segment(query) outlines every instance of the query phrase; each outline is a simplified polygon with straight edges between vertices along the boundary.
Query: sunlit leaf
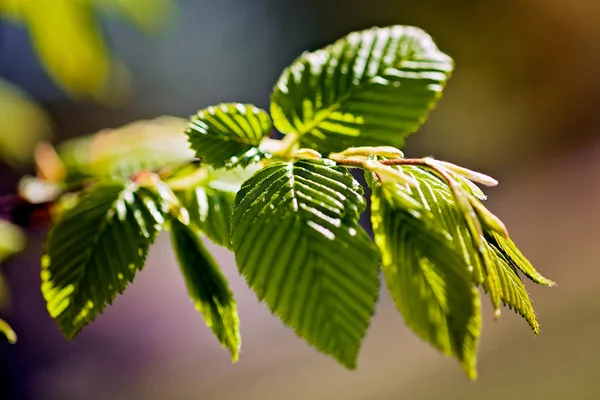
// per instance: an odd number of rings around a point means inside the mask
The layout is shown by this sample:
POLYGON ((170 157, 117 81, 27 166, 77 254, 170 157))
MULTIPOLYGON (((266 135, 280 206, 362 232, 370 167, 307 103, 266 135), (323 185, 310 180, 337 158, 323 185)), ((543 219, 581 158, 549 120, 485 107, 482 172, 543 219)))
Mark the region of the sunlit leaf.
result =
POLYGON ((496 246, 499 251, 503 254, 505 258, 510 264, 510 265, 519 270, 535 283, 547 286, 554 286, 555 284, 553 281, 541 275, 530 262, 521 252, 510 238, 503 236, 496 232, 489 232, 489 241, 496 246))
POLYGON ((331 355, 348 368, 355 368, 360 345, 370 321, 378 294, 378 254, 373 244, 358 223, 359 214, 365 209, 365 203, 360 186, 345 169, 331 166, 325 162, 298 161, 293 163, 276 163, 265 167, 244 183, 237 195, 232 222, 232 241, 238 268, 261 300, 299 335, 321 351, 331 355))
POLYGON ((268 156, 258 147, 264 137, 268 135, 271 128, 271 120, 266 112, 252 105, 235 103, 228 103, 209 107, 198 112, 191 120, 187 133, 192 148, 202 161, 216 168, 224 167, 231 168, 237 166, 245 166, 251 163, 257 162, 268 156))
POLYGON ((387 183, 382 186, 378 184, 373 185, 372 206, 371 216, 376 243, 383 256, 383 270, 388 288, 407 325, 419 336, 444 353, 458 358, 466 372, 472 378, 476 377, 476 354, 481 326, 479 294, 472 284, 472 279, 462 254, 448 233, 430 226, 431 208, 425 203, 411 201, 413 194, 404 187, 393 183, 387 183))
POLYGON ((283 72, 273 91, 271 109, 275 127, 281 132, 299 134, 301 146, 314 148, 322 152, 340 151, 352 146, 370 146, 387 145, 401 147, 406 136, 416 131, 425 120, 438 99, 453 68, 453 61, 438 49, 429 35, 416 27, 392 26, 351 33, 333 44, 315 52, 305 53, 283 72))
POLYGON ((199 233, 193 229, 192 225, 187 226, 176 220, 171 220, 171 236, 174 249, 185 280, 188 292, 194 303, 197 310, 202 313, 207 325, 215 334, 222 345, 230 351, 233 362, 237 361, 241 344, 241 338, 239 330, 239 320, 236 303, 226 279, 221 273, 218 265, 200 240, 199 233))
MULTIPOLYGON (((511 263, 499 249, 493 245, 489 245, 490 251, 495 262, 494 267, 497 271, 500 281, 501 295, 502 303, 516 312, 524 318, 533 330, 535 334, 539 334, 539 325, 532 305, 525 287, 517 273, 516 269, 511 264, 511 263)), ((489 290, 487 281, 484 281, 484 289, 489 290)))
POLYGON ((42 261, 42 291, 49 313, 56 321, 67 338, 73 339, 81 329, 112 303, 117 294, 122 293, 144 264, 148 251, 164 222, 161 201, 148 190, 129 183, 107 183, 96 187, 84 194, 80 202, 65 212, 51 229, 46 239, 42 261))

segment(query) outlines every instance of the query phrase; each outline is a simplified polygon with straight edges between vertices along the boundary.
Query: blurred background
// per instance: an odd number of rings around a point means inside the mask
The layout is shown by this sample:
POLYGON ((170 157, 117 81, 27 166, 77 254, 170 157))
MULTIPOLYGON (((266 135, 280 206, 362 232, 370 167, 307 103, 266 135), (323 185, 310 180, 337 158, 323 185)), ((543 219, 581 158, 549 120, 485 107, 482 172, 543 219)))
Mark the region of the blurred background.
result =
POLYGON ((12 295, 0 312, 20 335, 17 345, 0 344, 0 400, 190 399, 596 399, 600 398, 600 293, 597 282, 600 277, 600 87, 600 2, 587 0, 469 0, 319 1, 230 0, 98 0, 74 1, 0 0, 0 165, 0 193, 13 193, 20 175, 33 172, 28 156, 36 139, 55 142, 159 115, 187 117, 200 108, 223 101, 250 102, 267 109, 271 89, 283 68, 304 50, 316 49, 353 30, 393 24, 417 25, 431 34, 441 49, 456 59, 456 70, 439 105, 421 131, 408 139, 407 155, 432 155, 496 176, 502 185, 489 191, 488 207, 505 221, 516 241, 541 272, 559 283, 555 289, 541 288, 527 282, 543 331, 535 338, 524 321, 506 310, 496 323, 486 302, 478 381, 471 384, 455 362, 435 352, 407 330, 386 293, 382 295, 355 372, 349 372, 305 344, 258 303, 236 271, 231 253, 210 245, 231 282, 241 313, 243 345, 240 361, 234 366, 192 307, 166 237, 160 237, 145 268, 132 286, 72 343, 66 341, 48 315, 39 288, 39 260, 44 227, 30 227, 26 252, 2 266, 12 295))

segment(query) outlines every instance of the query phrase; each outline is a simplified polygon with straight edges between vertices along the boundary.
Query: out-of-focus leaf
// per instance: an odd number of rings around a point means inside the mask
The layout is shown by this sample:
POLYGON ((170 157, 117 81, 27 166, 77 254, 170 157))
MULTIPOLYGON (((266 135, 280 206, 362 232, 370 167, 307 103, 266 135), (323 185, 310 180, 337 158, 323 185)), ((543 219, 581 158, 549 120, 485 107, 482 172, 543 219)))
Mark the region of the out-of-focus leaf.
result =
POLYGON ((41 140, 47 140, 51 134, 51 127, 50 122, 45 112, 33 102, 25 92, 3 80, 0 79, 0 158, 11 163, 24 163, 30 161, 33 154, 33 150, 37 142, 41 140))
POLYGON ((4 335, 8 342, 12 344, 15 344, 17 340, 17 337, 15 333, 9 325, 4 320, 0 319, 0 333, 4 335))
POLYGON ((69 182, 88 177, 127 176, 143 169, 153 169, 163 167, 167 164, 191 161, 194 157, 194 152, 190 150, 184 131, 188 125, 187 120, 175 117, 164 116, 151 120, 144 120, 131 123, 119 128, 103 130, 93 135, 68 141, 57 147, 57 151, 66 168, 69 182))
MULTIPOLYGON (((51 1, 26 1, 22 11, 22 18, 29 30, 33 46, 43 64, 54 81, 60 85, 62 89, 74 98, 83 98, 90 97, 100 100, 108 101, 107 84, 111 75, 119 70, 105 43, 91 5, 85 1, 61 0, 51 1)), ((122 89, 128 86, 119 84, 110 89, 122 89)), ((113 97, 121 97, 113 91, 109 94, 113 97)))
POLYGON ((0 220, 0 262, 4 261, 9 257, 23 250, 26 242, 26 237, 24 233, 20 228, 5 220, 0 220))
POLYGON ((172 0, 90 0, 92 4, 96 5, 99 9, 109 11, 117 17, 122 17, 133 23, 139 28, 145 31, 153 31, 162 28, 171 21, 173 16, 177 10, 176 3, 172 0))
POLYGON ((44 1, 22 0, 1 0, 0 5, 0 15, 8 17, 15 22, 23 24, 29 31, 33 46, 41 61, 51 77, 66 93, 75 98, 92 98, 108 104, 114 104, 123 100, 129 92, 128 75, 127 70, 112 55, 102 35, 102 31, 95 14, 98 8, 103 8, 132 22, 139 28, 145 31, 156 29, 172 19, 175 9, 173 0, 60 0, 44 1))

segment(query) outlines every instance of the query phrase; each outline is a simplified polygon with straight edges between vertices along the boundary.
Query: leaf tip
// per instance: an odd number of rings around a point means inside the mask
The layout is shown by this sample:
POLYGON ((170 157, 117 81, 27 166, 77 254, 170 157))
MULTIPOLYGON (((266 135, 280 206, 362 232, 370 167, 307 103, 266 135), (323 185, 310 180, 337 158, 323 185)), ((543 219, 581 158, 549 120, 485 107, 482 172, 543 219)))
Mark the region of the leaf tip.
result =
POLYGON ((501 309, 499 307, 494 310, 494 320, 496 320, 496 321, 500 319, 501 315, 501 309))
POLYGON ((240 347, 238 346, 227 349, 230 351, 231 355, 231 359, 232 363, 236 363, 239 361, 239 357, 240 347))
POLYGON ((4 329, 2 333, 3 333, 8 343, 13 345, 16 344, 17 340, 17 337, 15 332, 9 327, 7 327, 5 331, 4 329))

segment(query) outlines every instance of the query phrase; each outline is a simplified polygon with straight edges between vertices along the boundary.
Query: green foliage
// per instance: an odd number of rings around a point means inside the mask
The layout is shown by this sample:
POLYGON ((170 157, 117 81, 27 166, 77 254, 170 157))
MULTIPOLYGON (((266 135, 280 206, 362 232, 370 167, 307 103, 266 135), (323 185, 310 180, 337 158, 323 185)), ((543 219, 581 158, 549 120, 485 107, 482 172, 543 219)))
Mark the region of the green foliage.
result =
POLYGON ((324 151, 340 151, 351 146, 363 146, 386 145, 401 147, 407 135, 416 131, 425 120, 430 110, 436 103, 453 68, 453 62, 448 56, 438 50, 430 36, 418 28, 398 26, 383 28, 374 28, 359 32, 354 32, 323 49, 302 55, 284 71, 273 92, 271 107, 275 127, 283 133, 300 135, 300 145, 324 151))
POLYGON ((50 169, 25 183, 67 192, 55 202, 59 215, 47 237, 42 264, 42 290, 51 315, 68 338, 72 338, 123 291, 143 265, 151 245, 166 221, 190 297, 221 343, 237 361, 241 342, 236 303, 221 270, 201 241, 201 234, 234 252, 237 267, 259 299, 301 337, 348 368, 354 368, 379 295, 379 265, 395 303, 409 329, 443 353, 457 358, 470 378, 476 378, 476 355, 482 322, 479 286, 489 295, 497 317, 502 304, 517 311, 537 334, 540 326, 519 273, 542 285, 554 285, 534 268, 509 237, 505 225, 481 203, 487 198, 477 184, 493 186, 498 182, 486 175, 431 158, 406 158, 400 149, 407 135, 417 130, 437 101, 453 67, 452 60, 437 49, 431 38, 418 28, 395 26, 352 33, 324 49, 303 55, 284 71, 273 91, 271 109, 275 127, 287 136, 281 141, 270 139, 271 119, 265 111, 251 105, 235 103, 219 104, 200 111, 187 124, 178 119, 144 122, 61 145, 55 161, 49 149, 37 162, 38 170, 50 169), (371 189, 373 243, 358 222, 366 206, 363 189, 350 172, 353 167, 362 170, 371 189), (181 148, 187 137, 191 149, 181 148))
POLYGON ((188 209, 192 223, 197 225, 198 229, 202 232, 215 243, 225 247, 230 247, 230 219, 233 212, 233 205, 235 197, 235 192, 220 190, 206 185, 179 192, 178 195, 182 203, 188 209))
MULTIPOLYGON (((432 209, 438 204, 422 199, 423 204, 414 199, 415 193, 390 182, 373 188, 371 217, 375 236, 375 241, 383 256, 383 270, 389 290, 407 325, 418 335, 446 354, 457 356, 470 378, 475 378, 476 351, 481 327, 479 294, 473 286, 463 255, 449 234, 435 225, 435 221, 422 221, 432 217, 432 209)), ((425 181, 419 181, 421 190, 427 190, 425 181)), ((439 200, 433 191, 434 201, 439 200)))
POLYGON ((59 219, 48 235, 42 260, 42 290, 50 315, 55 318, 66 337, 71 339, 110 304, 118 293, 122 293, 135 276, 136 272, 142 269, 150 246, 164 223, 161 201, 148 190, 132 183, 112 182, 99 185, 83 195, 80 202, 73 208, 66 211, 59 219))
POLYGON ((191 227, 185 225, 177 219, 173 219, 170 224, 173 247, 177 256, 182 273, 185 279, 188 292, 197 310, 202 313, 208 327, 212 329, 221 344, 231 352, 233 362, 238 360, 241 343, 241 338, 239 330, 239 318, 237 312, 237 307, 232 293, 225 278, 220 271, 218 266, 200 240, 199 233, 191 227))
POLYGON ((355 368, 359 348, 373 314, 378 291, 378 255, 367 235, 358 224, 358 218, 365 206, 361 187, 346 170, 327 163, 299 161, 293 163, 276 163, 264 168, 243 184, 236 198, 235 210, 232 220, 232 241, 238 267, 260 299, 266 302, 270 309, 297 333, 321 351, 330 354, 349 368, 355 368))
POLYGON ((271 120, 266 112, 251 105, 234 103, 212 106, 198 112, 191 122, 187 132, 191 146, 202 161, 217 168, 224 167, 231 168, 237 166, 246 166, 251 163, 255 163, 268 156, 258 148, 263 138, 269 133, 271 126, 271 120))

